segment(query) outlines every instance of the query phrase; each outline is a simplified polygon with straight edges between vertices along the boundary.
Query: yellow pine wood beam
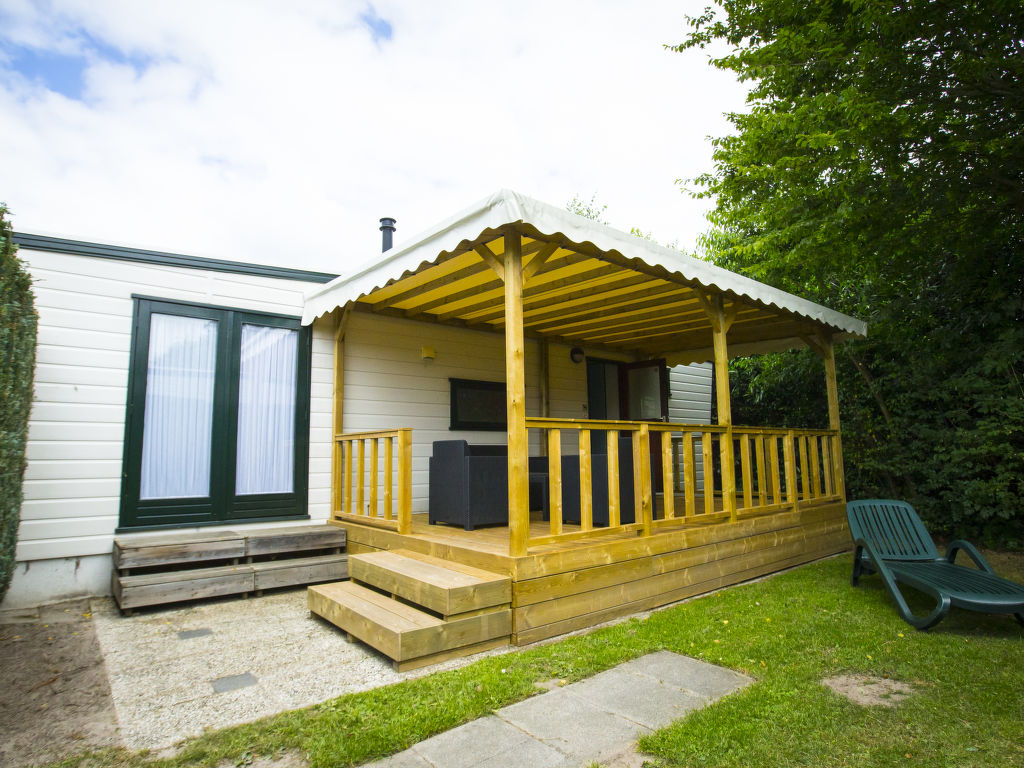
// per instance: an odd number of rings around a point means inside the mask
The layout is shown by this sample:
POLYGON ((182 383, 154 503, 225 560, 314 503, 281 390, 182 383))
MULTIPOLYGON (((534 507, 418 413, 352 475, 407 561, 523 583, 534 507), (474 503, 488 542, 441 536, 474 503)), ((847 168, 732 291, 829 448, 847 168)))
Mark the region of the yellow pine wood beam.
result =
POLYGON ((614 310, 621 310, 618 314, 628 314, 632 311, 646 309, 659 306, 664 301, 676 302, 681 299, 695 305, 697 303, 690 298, 690 290, 669 284, 663 283, 652 287, 624 294, 612 292, 591 294, 591 300, 581 300, 570 308, 562 307, 554 311, 534 308, 524 313, 526 325, 541 330, 558 330, 560 326, 587 321, 595 322, 594 317, 595 312, 601 310, 613 318, 616 314, 614 310))
POLYGON ((523 277, 520 232, 510 226, 505 232, 505 248, 502 274, 505 281, 505 310, 506 368, 508 487, 510 556, 521 557, 527 555, 529 532, 528 440, 525 405, 525 347, 523 325, 523 277))

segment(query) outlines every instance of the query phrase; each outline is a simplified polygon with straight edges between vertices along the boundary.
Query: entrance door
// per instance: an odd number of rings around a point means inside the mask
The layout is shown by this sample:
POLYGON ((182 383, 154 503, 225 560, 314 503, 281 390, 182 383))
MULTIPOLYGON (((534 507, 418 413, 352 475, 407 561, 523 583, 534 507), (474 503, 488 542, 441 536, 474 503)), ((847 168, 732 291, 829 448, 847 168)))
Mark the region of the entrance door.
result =
POLYGON ((305 516, 309 394, 309 333, 293 318, 149 299, 136 299, 122 486, 121 527, 213 524, 226 521, 305 516))

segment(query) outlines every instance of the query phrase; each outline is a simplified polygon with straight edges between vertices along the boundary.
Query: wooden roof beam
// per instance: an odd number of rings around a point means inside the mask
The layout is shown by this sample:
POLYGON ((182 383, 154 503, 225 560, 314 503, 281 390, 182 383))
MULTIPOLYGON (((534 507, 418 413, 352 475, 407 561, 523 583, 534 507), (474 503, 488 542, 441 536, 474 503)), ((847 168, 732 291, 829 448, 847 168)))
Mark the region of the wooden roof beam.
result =
POLYGON ((478 264, 473 264, 423 284, 411 288, 378 302, 373 302, 373 306, 380 309, 388 308, 447 286, 465 279, 477 276, 487 269, 478 264))
POLYGON ((562 307, 539 314, 533 314, 547 308, 534 306, 525 312, 527 325, 542 325, 547 322, 590 317, 595 310, 617 309, 623 307, 646 308, 656 306, 667 297, 673 299, 678 296, 689 295, 689 289, 668 283, 659 283, 653 286, 625 294, 619 289, 591 294, 593 301, 577 304, 568 309, 562 307))

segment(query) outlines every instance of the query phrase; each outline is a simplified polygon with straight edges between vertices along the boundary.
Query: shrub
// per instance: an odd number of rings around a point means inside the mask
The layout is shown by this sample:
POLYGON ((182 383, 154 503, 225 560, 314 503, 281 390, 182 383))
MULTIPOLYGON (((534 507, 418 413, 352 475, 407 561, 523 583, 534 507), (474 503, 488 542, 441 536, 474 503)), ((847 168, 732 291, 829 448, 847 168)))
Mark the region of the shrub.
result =
POLYGON ((34 304, 30 278, 21 261, 17 257, 6 206, 0 203, 0 475, 0 601, 4 597, 13 575, 22 497, 22 482, 25 465, 25 449, 28 417, 32 401, 35 352, 38 319, 34 304))

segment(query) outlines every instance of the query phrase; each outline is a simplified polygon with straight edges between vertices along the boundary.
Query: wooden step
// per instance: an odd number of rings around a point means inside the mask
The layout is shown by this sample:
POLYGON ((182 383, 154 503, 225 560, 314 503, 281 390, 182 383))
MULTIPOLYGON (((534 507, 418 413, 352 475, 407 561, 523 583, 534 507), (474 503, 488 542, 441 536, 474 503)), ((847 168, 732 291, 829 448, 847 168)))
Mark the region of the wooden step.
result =
POLYGON ((342 580, 348 578, 348 555, 338 553, 301 558, 294 558, 257 562, 250 565, 254 572, 255 589, 260 590, 302 584, 313 584, 319 582, 342 580))
POLYGON ((511 610, 506 608, 445 620, 351 581, 312 586, 308 590, 308 603, 310 611, 333 623, 353 637, 377 649, 392 659, 397 670, 401 671, 507 644, 511 634, 511 610))
POLYGON ((393 550, 351 555, 348 569, 352 579, 372 586, 446 617, 511 603, 511 580, 508 576, 406 550, 393 550))

